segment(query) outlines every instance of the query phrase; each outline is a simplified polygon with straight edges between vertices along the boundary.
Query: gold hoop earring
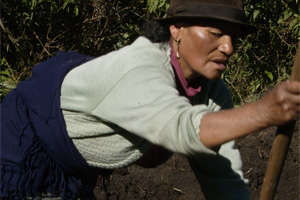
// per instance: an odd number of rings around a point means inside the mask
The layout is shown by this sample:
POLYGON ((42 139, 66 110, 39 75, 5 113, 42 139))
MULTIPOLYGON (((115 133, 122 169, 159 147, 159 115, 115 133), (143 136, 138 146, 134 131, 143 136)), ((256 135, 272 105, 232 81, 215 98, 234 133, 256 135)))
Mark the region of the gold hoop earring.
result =
POLYGON ((179 51, 179 47, 180 41, 181 40, 177 39, 175 41, 177 45, 177 49, 176 56, 177 59, 180 59, 179 51))

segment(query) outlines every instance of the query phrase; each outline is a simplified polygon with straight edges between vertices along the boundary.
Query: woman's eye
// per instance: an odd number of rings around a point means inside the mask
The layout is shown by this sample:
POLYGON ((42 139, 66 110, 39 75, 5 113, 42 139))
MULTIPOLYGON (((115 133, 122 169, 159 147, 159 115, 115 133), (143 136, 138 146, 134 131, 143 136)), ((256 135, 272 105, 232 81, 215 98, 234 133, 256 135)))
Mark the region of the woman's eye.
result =
POLYGON ((223 35, 223 33, 211 32, 212 35, 216 37, 222 37, 223 35))

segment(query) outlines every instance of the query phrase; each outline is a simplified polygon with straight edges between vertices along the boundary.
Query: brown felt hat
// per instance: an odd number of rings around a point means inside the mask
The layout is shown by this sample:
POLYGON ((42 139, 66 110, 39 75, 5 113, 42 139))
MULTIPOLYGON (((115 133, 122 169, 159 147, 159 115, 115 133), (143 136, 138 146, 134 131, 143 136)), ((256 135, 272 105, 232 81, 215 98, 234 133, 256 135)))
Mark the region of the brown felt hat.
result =
POLYGON ((171 0, 169 9, 167 10, 167 14, 165 18, 155 19, 159 22, 164 23, 169 23, 181 21, 188 21, 194 19, 210 19, 226 21, 232 23, 236 25, 240 28, 243 35, 249 34, 257 31, 256 27, 246 23, 246 18, 245 13, 243 7, 243 0, 171 0))

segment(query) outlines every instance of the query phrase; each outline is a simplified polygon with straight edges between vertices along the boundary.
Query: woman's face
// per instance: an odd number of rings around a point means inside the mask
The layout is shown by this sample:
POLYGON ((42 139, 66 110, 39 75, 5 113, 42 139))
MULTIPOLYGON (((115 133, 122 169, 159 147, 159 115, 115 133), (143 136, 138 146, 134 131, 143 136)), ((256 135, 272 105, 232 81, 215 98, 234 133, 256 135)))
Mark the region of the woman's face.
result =
POLYGON ((178 60, 183 71, 185 78, 190 81, 199 76, 202 75, 209 79, 216 79, 220 78, 222 73, 226 68, 226 64, 228 59, 234 51, 234 45, 232 40, 233 31, 229 29, 232 28, 220 23, 214 23, 213 26, 202 25, 184 26, 176 26, 174 25, 170 26, 174 50, 176 53, 177 47, 175 40, 180 40, 179 47, 179 51, 180 59, 178 60))

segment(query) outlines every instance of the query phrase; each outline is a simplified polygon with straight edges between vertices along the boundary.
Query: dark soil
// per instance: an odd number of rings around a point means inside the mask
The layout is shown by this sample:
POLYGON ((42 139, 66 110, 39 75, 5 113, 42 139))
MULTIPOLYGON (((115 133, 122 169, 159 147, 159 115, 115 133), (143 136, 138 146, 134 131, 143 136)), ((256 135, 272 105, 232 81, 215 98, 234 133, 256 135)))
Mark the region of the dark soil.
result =
MULTIPOLYGON (((153 169, 145 169, 138 166, 134 165, 114 171, 110 178, 110 183, 107 189, 107 199, 110 200, 128 200, 154 199, 163 200, 169 199, 176 200, 198 200, 205 199, 201 191, 201 189, 185 157, 175 153, 167 162, 153 169)), ((259 196, 265 174, 272 145, 276 130, 276 126, 252 134, 237 141, 237 146, 241 153, 243 161, 243 168, 245 176, 250 182, 249 188, 251 193, 251 199, 256 200, 259 196)), ((274 200, 300 200, 299 189, 299 121, 296 126, 285 163, 276 192, 274 200)), ((94 195, 97 200, 105 199, 99 187, 97 185, 94 189, 94 195)))

